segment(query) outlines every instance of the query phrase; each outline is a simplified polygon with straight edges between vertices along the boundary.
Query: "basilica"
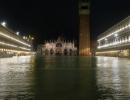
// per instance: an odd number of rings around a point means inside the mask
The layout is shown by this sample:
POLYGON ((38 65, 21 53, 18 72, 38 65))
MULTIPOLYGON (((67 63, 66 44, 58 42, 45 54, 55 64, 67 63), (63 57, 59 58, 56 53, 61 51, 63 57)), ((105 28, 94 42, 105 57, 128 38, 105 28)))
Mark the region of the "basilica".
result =
POLYGON ((59 55, 59 56, 63 55, 64 56, 76 56, 77 54, 77 47, 75 45, 74 41, 67 41, 63 39, 60 37, 56 40, 49 41, 45 41, 45 43, 41 45, 38 46, 37 50, 37 54, 39 54, 47 56, 59 55))

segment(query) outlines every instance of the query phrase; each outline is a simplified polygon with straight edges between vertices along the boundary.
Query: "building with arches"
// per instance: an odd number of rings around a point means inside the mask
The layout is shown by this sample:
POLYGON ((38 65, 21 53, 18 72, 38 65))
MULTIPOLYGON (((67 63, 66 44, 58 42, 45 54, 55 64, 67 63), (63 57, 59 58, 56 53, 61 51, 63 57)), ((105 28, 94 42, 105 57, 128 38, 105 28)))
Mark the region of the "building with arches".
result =
POLYGON ((96 55, 114 56, 126 57, 130 57, 130 16, 128 16, 128 17, 116 24, 103 33, 98 36, 97 42, 97 46, 96 55))
POLYGON ((1 24, 0 25, 0 58, 3 57, 10 57, 20 55, 28 55, 32 54, 32 46, 33 48, 32 43, 32 39, 28 39, 28 40, 23 38, 23 37, 16 32, 15 32, 9 28, 4 25, 7 23, 3 23, 1 24))
POLYGON ((37 54, 43 55, 46 56, 56 56, 54 55, 59 56, 76 56, 77 54, 77 47, 75 45, 74 41, 69 41, 63 40, 60 36, 57 40, 45 41, 45 43, 41 45, 38 46, 37 50, 37 54))

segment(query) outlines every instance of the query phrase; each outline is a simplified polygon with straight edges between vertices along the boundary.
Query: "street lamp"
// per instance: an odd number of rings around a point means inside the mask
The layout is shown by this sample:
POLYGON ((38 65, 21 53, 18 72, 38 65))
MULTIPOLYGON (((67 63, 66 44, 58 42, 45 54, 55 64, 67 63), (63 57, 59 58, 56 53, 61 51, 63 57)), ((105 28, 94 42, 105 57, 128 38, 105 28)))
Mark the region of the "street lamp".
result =
POLYGON ((16 35, 19 35, 20 32, 16 32, 16 35))
POLYGON ((6 22, 3 21, 1 24, 2 26, 6 27, 6 22))

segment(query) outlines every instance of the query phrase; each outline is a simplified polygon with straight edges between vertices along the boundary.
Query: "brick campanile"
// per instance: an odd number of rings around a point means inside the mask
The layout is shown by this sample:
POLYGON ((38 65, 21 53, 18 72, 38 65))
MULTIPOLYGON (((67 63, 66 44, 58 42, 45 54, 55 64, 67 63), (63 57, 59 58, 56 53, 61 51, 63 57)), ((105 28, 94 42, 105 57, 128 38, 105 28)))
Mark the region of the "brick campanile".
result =
POLYGON ((90 56, 91 55, 90 48, 90 31, 89 16, 90 11, 89 8, 89 4, 90 6, 89 0, 79 0, 79 9, 80 23, 79 28, 80 26, 79 33, 80 31, 79 36, 79 55, 82 56, 90 56))

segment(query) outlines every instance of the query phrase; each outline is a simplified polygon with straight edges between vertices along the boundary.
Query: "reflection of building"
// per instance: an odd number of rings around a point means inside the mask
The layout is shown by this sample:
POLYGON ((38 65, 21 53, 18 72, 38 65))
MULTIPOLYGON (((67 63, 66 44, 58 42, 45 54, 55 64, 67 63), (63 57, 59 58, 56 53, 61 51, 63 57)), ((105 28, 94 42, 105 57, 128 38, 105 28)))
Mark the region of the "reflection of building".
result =
POLYGON ((105 57, 96 57, 96 75, 95 73, 96 79, 96 85, 99 90, 100 88, 100 91, 101 95, 99 95, 98 100, 122 100, 120 99, 125 100, 129 100, 130 90, 129 82, 130 83, 129 77, 130 73, 129 59, 120 59, 112 57, 113 58, 105 57), (124 78, 125 76, 125 80, 124 78), (103 99, 104 98, 106 99, 103 99))
POLYGON ((112 27, 105 32, 98 36, 98 38, 97 43, 98 43, 96 55, 100 55, 113 56, 130 56, 130 16, 128 17, 112 27))
POLYGON ((30 54, 32 50, 32 45, 31 41, 28 41, 24 39, 20 36, 11 30, 6 27, 5 27, 1 25, 0 26, 0 57, 12 56, 17 55, 21 55, 30 54))
POLYGON ((90 31, 89 27, 90 29, 89 24, 89 0, 79 0, 80 2, 79 3, 79 7, 80 21, 80 28, 79 43, 79 55, 88 55, 86 56, 90 55, 90 31))
POLYGON ((72 42, 67 42, 63 40, 60 38, 59 37, 57 41, 44 42, 46 43, 42 45, 40 45, 38 46, 37 51, 38 54, 47 55, 77 55, 77 47, 75 47, 74 41, 72 42))

